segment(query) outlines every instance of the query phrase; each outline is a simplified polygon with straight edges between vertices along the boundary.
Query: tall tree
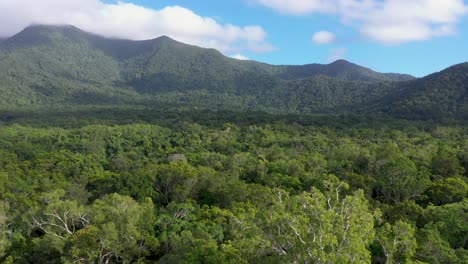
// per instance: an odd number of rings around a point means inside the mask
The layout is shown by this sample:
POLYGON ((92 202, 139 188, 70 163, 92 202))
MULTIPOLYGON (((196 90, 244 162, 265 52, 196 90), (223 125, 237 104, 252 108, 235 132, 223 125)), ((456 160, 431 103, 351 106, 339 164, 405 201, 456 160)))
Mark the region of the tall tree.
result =
POLYGON ((9 233, 7 225, 8 225, 8 203, 4 202, 5 201, 0 201, 0 261, 4 256, 6 252, 9 242, 9 233))
POLYGON ((416 251, 417 243, 415 237, 415 228, 409 224, 402 221, 398 221, 393 225, 386 223, 381 227, 377 229, 377 234, 376 238, 382 248, 385 255, 386 260, 386 264, 401 263, 408 263, 411 261, 412 257, 416 251))
POLYGON ((270 206, 264 208, 258 213, 259 226, 263 231, 274 252, 286 262, 343 263, 365 263, 370 261, 370 252, 366 249, 374 237, 373 226, 373 215, 369 210, 362 191, 358 191, 352 195, 341 196, 342 190, 348 186, 344 183, 340 182, 333 176, 326 183, 326 191, 323 193, 314 188, 311 192, 305 192, 297 196, 292 196, 281 190, 276 190, 276 197, 270 206))

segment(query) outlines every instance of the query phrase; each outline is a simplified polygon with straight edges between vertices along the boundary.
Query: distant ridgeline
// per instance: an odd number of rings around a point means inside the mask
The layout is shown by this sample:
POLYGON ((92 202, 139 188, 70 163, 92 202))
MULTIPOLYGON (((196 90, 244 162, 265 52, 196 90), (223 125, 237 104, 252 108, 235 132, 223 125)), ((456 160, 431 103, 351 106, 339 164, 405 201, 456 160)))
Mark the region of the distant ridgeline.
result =
POLYGON ((389 114, 394 117, 414 119, 468 118, 468 63, 459 64, 437 73, 418 79, 408 75, 379 73, 341 59, 328 65, 314 64, 295 66, 282 65, 277 66, 251 61, 243 61, 230 58, 213 49, 206 49, 184 44, 165 37, 142 41, 135 41, 106 38, 88 33, 72 26, 31 26, 14 36, 0 42, 0 104, 3 109, 12 109, 47 106, 62 107, 90 105, 145 106, 151 107, 160 103, 165 103, 216 110, 263 111, 273 113, 335 114, 346 113, 372 114, 377 113, 389 114))

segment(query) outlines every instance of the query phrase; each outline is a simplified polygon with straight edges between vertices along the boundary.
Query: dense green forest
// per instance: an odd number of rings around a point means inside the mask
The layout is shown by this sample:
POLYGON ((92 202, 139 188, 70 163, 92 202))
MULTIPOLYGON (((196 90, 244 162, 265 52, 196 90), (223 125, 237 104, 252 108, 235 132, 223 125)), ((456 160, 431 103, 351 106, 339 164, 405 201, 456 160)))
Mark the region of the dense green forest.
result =
POLYGON ((87 109, 89 110, 1 112, 0 137, 0 262, 13 263, 468 263, 468 216, 467 212, 468 128, 462 124, 439 124, 360 116, 282 116, 263 113, 211 112, 193 109, 87 109))
POLYGON ((380 73, 343 60, 329 64, 285 65, 277 66, 228 58, 215 50, 186 45, 166 37, 143 41, 110 39, 90 34, 71 26, 32 26, 0 43, 0 263, 236 263, 389 263, 468 264, 468 63, 463 63, 422 78, 402 74, 380 73))

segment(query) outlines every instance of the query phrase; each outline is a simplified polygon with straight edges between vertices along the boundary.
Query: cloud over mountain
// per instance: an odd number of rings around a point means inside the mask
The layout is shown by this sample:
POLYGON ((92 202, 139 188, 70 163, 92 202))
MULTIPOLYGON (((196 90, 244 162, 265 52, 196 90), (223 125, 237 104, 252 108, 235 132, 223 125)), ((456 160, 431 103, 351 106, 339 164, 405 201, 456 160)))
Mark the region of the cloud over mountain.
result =
POLYGON ((72 0, 2 0, 0 4, 0 36, 11 36, 30 24, 71 24, 90 32, 109 37, 126 38, 134 40, 150 39, 163 35, 167 35, 180 41, 200 46, 218 49, 226 53, 231 53, 244 51, 261 52, 271 51, 275 48, 266 41, 267 34, 263 28, 257 25, 239 26, 226 23, 221 23, 210 17, 204 17, 186 8, 178 6, 168 6, 157 10, 122 1, 114 3, 106 3, 100 0, 82 0, 78 1, 72 0))

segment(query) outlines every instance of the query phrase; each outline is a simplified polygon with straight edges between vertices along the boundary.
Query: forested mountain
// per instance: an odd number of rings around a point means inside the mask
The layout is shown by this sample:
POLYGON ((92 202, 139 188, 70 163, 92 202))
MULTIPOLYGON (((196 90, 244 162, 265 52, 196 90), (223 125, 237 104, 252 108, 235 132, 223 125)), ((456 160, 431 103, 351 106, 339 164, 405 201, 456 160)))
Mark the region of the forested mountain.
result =
POLYGON ((352 81, 354 80, 376 82, 387 81, 405 81, 413 79, 415 77, 406 74, 384 73, 379 73, 367 68, 355 64, 342 59, 341 59, 327 65, 319 64, 311 64, 296 66, 291 65, 285 66, 279 66, 281 70, 278 76, 284 79, 294 79, 307 78, 322 75, 335 78, 342 80, 347 80, 352 81))
POLYGON ((468 63, 462 63, 451 67, 438 73, 435 73, 424 78, 405 83, 399 84, 393 92, 379 100, 374 107, 376 109, 381 109, 386 112, 398 117, 403 117, 409 113, 420 118, 429 117, 440 119, 446 116, 458 116, 468 121, 468 63))
POLYGON ((73 26, 31 26, 0 44, 0 103, 3 108, 40 106, 89 105, 152 105, 156 103, 167 103, 212 109, 260 110, 275 113, 308 113, 381 112, 400 117, 415 118, 465 117, 467 97, 467 69, 463 65, 450 68, 443 72, 419 79, 404 74, 384 74, 341 60, 326 65, 314 64, 299 66, 276 66, 250 61, 242 61, 226 57, 214 49, 205 49, 181 43, 165 37, 142 41, 111 39, 87 33, 73 26))

